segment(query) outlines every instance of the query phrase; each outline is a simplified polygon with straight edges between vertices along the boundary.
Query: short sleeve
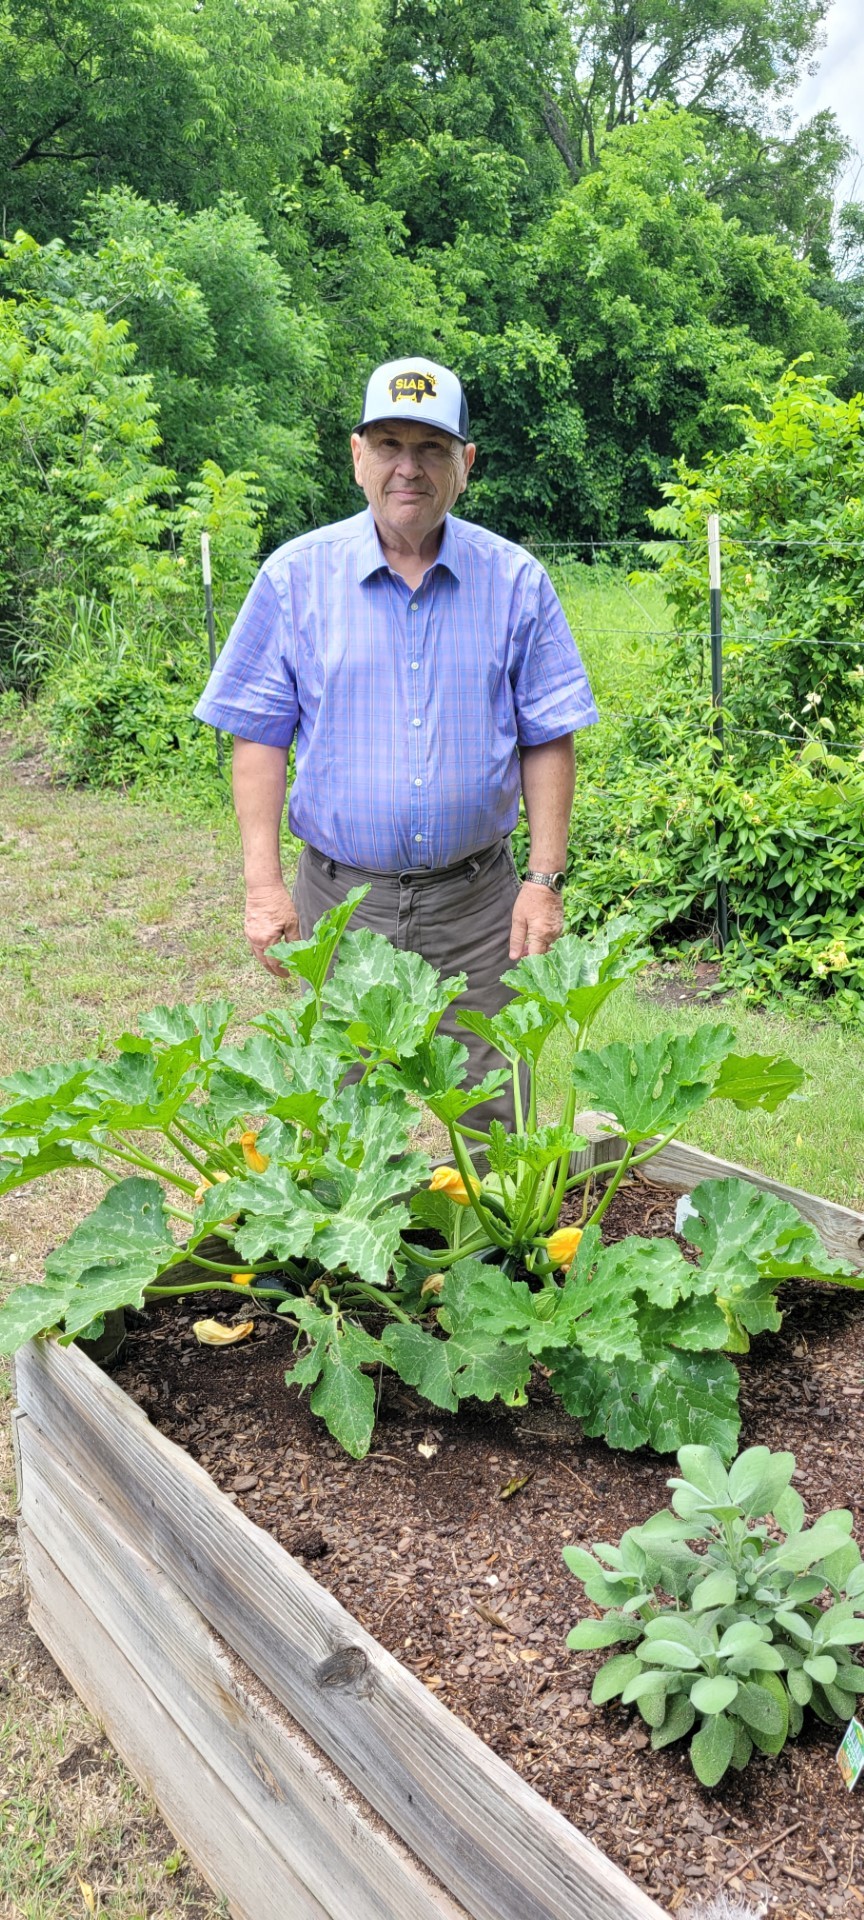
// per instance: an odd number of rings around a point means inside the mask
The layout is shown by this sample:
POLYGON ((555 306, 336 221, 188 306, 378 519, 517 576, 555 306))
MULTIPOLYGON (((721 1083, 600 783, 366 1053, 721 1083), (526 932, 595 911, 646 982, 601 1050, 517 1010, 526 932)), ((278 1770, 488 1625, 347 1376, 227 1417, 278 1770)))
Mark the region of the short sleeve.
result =
POLYGON ((547 573, 539 567, 527 584, 517 624, 511 678, 517 723, 517 741, 520 746, 540 745, 597 722, 599 717, 582 661, 562 607, 547 573))
POLYGON ((298 701, 293 659, 293 643, 279 598, 265 569, 260 572, 252 585, 195 710, 195 717, 225 732, 260 743, 290 748, 298 722, 298 701))

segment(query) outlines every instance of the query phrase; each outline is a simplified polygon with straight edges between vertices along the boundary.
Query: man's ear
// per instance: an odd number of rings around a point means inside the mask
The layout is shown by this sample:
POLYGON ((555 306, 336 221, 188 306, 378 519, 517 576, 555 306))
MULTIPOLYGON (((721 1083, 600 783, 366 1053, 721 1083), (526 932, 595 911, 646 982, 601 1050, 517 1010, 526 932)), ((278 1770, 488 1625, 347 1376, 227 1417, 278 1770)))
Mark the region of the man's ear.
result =
POLYGON ((463 464, 462 477, 459 492, 464 492, 467 486, 469 474, 476 456, 476 444, 468 442, 463 449, 463 464))
POLYGON ((350 441, 354 470, 354 477, 357 484, 362 486, 360 467, 361 457, 363 449, 363 438, 358 432, 352 432, 350 441))

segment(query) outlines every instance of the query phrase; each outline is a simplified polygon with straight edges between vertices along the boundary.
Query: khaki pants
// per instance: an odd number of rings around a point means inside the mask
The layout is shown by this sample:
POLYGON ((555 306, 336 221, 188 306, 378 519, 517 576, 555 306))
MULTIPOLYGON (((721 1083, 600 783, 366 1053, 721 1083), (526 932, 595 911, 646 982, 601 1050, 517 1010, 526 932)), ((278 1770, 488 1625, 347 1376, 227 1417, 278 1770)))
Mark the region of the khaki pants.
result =
MULTIPOLYGON (((460 1007, 496 1014, 513 995, 501 982, 501 974, 510 966, 509 949, 512 910, 520 887, 508 840, 500 842, 450 869, 383 874, 338 864, 308 845, 301 854, 293 895, 303 938, 308 938, 319 915, 341 902, 354 886, 369 884, 369 892, 356 909, 350 924, 353 929, 368 928, 387 937, 394 946, 416 952, 445 976, 465 972, 469 981, 464 994, 444 1013, 438 1031, 458 1039, 470 1052, 465 1085, 477 1084, 489 1070, 507 1066, 501 1055, 480 1037, 457 1026, 455 1017, 460 1007)), ((512 1129, 515 1120, 511 1082, 500 1095, 467 1113, 465 1123, 485 1131, 493 1117, 512 1129)))

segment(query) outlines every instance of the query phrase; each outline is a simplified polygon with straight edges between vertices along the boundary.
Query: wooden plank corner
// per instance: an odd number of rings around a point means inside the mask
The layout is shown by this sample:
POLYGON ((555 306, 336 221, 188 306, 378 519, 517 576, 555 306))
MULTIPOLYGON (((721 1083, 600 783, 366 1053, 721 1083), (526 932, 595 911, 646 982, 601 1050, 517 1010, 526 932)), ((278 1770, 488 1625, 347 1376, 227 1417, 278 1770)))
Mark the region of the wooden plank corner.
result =
POLYGON ((24 1450, 26 1500, 27 1458, 50 1447, 69 1479, 84 1487, 110 1523, 166 1578, 306 1733, 472 1920, 664 1920, 661 1908, 447 1709, 270 1537, 245 1517, 186 1454, 152 1427, 136 1405, 75 1348, 39 1340, 26 1349, 19 1367, 19 1394, 29 1417, 24 1450))

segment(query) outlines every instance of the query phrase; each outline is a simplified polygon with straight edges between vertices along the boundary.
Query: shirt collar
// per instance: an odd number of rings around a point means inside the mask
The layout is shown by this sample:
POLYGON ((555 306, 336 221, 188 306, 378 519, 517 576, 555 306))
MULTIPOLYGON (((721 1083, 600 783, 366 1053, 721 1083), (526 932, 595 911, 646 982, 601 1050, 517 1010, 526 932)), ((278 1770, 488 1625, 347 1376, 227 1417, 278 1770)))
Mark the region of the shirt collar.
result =
MULTIPOLYGON (((358 551, 357 564, 357 577, 361 584, 374 574, 388 567, 371 510, 367 508, 358 551)), ((459 582, 458 546, 450 514, 445 519, 441 547, 433 566, 445 566, 455 579, 459 582)))

